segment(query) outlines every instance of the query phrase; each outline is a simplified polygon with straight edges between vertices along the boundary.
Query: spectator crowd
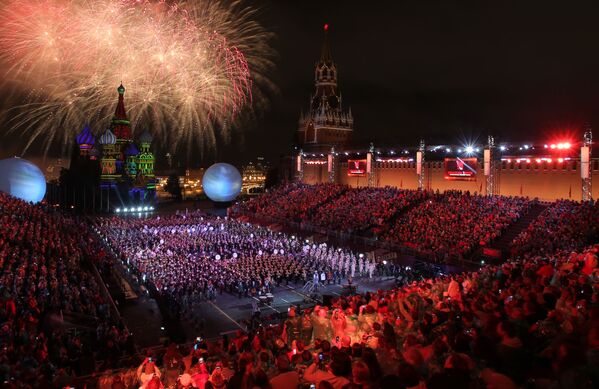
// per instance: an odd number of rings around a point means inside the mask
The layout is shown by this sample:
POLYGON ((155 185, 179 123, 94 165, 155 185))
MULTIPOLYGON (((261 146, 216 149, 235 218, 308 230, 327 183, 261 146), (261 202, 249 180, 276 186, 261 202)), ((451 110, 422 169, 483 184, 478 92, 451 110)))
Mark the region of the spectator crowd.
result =
MULTIPOLYGON (((591 388, 599 386, 599 335, 598 204, 561 201, 552 204, 512 242, 512 258, 499 265, 483 265, 479 270, 408 281, 392 289, 334 298, 330 304, 302 310, 293 307, 284 321, 213 341, 198 339, 193 345, 172 345, 160 351, 146 351, 140 366, 101 377, 100 388, 228 388, 233 389, 314 387, 319 388, 591 388)), ((67 215, 46 206, 29 204, 0 193, 0 380, 8 387, 69 387, 75 376, 117 365, 119 356, 135 353, 130 332, 113 315, 99 276, 114 265, 113 254, 140 280, 165 298, 176 311, 189 311, 193 305, 227 292, 241 297, 267 294, 277 285, 311 281, 315 284, 337 282, 354 277, 372 277, 378 264, 350 250, 312 242, 233 219, 213 217, 197 212, 139 218, 98 217, 90 221, 67 215)), ((261 199, 242 204, 244 208, 299 220, 309 219, 354 230, 363 225, 383 225, 385 239, 414 244, 416 248, 444 255, 463 255, 477 246, 487 245, 525 212, 531 203, 523 198, 486 197, 450 192, 434 194, 387 189, 356 191, 338 185, 291 185, 274 190, 288 201, 275 207, 261 199), (334 213, 347 201, 354 199, 379 213, 358 222, 319 218, 322 207, 331 206, 334 213), (377 209, 379 195, 385 210, 377 209), (396 218, 392 226, 381 221, 396 218)))
POLYGON ((111 316, 107 296, 102 293, 99 279, 94 276, 91 267, 93 262, 99 267, 108 265, 104 254, 92 236, 86 232, 86 226, 75 219, 43 206, 32 205, 0 192, 0 382, 20 388, 33 383, 40 387, 51 387, 51 381, 94 371, 96 362, 118 359, 124 352, 134 352, 128 330, 111 316))
POLYGON ((400 211, 429 197, 428 192, 403 190, 391 187, 379 188, 371 188, 365 187, 345 191, 342 195, 318 207, 310 220, 316 225, 329 229, 350 232, 357 232, 372 228, 381 228, 390 219, 400 211))
POLYGON ((526 212, 531 202, 523 198, 517 197, 491 196, 481 196, 458 192, 447 191, 442 194, 437 194, 413 208, 400 218, 396 222, 386 234, 385 239, 411 246, 419 251, 432 253, 438 258, 459 257, 469 253, 477 247, 487 245, 501 234, 503 230, 516 221, 526 212))
POLYGON ((313 386, 319 388, 594 388, 599 384, 599 303, 597 258, 599 245, 592 245, 576 252, 559 251, 548 257, 533 256, 526 261, 509 261, 499 265, 487 265, 477 271, 422 280, 399 288, 336 298, 329 307, 319 306, 301 311, 292 309, 284 322, 245 334, 239 332, 231 340, 226 336, 215 342, 199 341, 187 347, 169 346, 164 353, 149 353, 137 369, 102 378, 105 387, 126 381, 143 388, 296 388, 313 386))
POLYGON ((512 256, 517 257, 521 256, 549 254, 559 249, 569 251, 582 249, 588 242, 599 241, 599 203, 595 202, 579 203, 573 201, 561 200, 549 205, 536 220, 512 242, 511 250, 512 256))
POLYGON ((373 235, 384 241, 414 249, 438 260, 460 258, 473 252, 476 248, 487 245, 500 236, 505 229, 515 222, 528 211, 533 202, 521 197, 489 196, 472 195, 468 192, 450 191, 442 192, 403 190, 389 187, 379 188, 352 188, 329 184, 310 185, 304 184, 288 184, 280 187, 255 199, 237 205, 234 214, 254 216, 284 222, 300 222, 332 231, 340 231, 363 235, 373 235))
POLYGON ((241 213, 251 213, 264 217, 297 222, 302 222, 306 221, 314 210, 321 205, 349 190, 346 186, 334 184, 323 184, 311 185, 299 183, 295 183, 282 186, 274 190, 251 201, 239 204, 236 212, 241 213))

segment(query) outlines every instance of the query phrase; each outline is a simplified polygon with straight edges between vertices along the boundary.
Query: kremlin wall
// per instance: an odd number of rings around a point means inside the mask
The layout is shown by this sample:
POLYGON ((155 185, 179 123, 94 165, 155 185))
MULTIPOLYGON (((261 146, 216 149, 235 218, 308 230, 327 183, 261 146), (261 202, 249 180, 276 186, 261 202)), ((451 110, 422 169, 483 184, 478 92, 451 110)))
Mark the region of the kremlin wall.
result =
MULTIPOLYGON (((537 198, 543 201, 552 201, 560 199, 582 200, 582 183, 580 171, 580 161, 571 160, 560 163, 556 162, 550 163, 520 163, 501 161, 496 161, 494 174, 495 186, 495 194, 509 196, 523 196, 531 198, 537 198)), ((475 192, 485 194, 486 188, 486 178, 482 171, 478 171, 474 180, 468 181, 449 180, 445 178, 445 169, 443 161, 429 161, 423 163, 424 177, 424 189, 437 191, 456 190, 475 192)), ((418 189, 418 176, 416 172, 416 162, 376 162, 373 166, 373 182, 377 187, 391 186, 407 189, 418 189)), ((327 163, 318 164, 304 163, 303 182, 312 184, 330 182, 327 163)), ((334 175, 335 182, 353 187, 368 186, 368 175, 348 176, 348 162, 339 162, 334 175)), ((592 181, 599 182, 599 159, 592 159, 591 167, 592 181)), ((599 199, 599 185, 595 185, 592 189, 592 198, 599 199)), ((479 158, 478 167, 482 166, 482 158, 479 158)))
POLYGON ((581 171, 581 146, 588 146, 590 162, 588 170, 590 177, 586 184, 590 198, 599 199, 599 184, 592 188, 591 181, 599 179, 599 158, 592 159, 592 134, 589 126, 584 131, 584 139, 580 144, 569 139, 567 143, 514 145, 505 143, 493 148, 492 165, 485 175, 484 162, 484 150, 474 147, 466 153, 466 146, 430 146, 423 149, 422 177, 417 172, 417 153, 415 149, 406 150, 398 156, 394 151, 382 148, 375 150, 371 144, 371 165, 366 161, 367 150, 350 151, 355 123, 351 108, 345 105, 338 87, 338 68, 333 60, 329 38, 328 24, 324 26, 324 38, 319 61, 315 64, 314 79, 314 92, 309 98, 307 108, 300 112, 296 134, 296 152, 283 168, 285 177, 312 184, 330 182, 356 187, 367 186, 391 186, 407 189, 419 189, 419 178, 422 179, 422 189, 438 191, 457 190, 487 194, 487 175, 492 177, 492 194, 537 198, 543 201, 552 201, 560 199, 582 200, 583 182, 581 171), (457 176, 449 177, 446 164, 448 160, 455 165, 467 160, 472 167, 467 176, 456 171, 457 176), (347 164, 357 162, 361 163, 360 171, 351 171, 347 164))

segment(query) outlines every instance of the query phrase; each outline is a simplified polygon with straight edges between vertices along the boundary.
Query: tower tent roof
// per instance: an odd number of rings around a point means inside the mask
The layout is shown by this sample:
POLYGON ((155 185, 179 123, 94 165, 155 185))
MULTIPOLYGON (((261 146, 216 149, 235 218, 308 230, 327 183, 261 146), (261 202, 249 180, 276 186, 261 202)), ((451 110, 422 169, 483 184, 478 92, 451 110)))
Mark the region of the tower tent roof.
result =
POLYGON ((121 84, 117 89, 119 96, 117 106, 115 112, 114 119, 119 120, 128 120, 124 104, 124 95, 125 89, 121 82, 121 84))
POLYGON ((330 45, 329 38, 328 34, 329 26, 328 24, 325 24, 323 30, 324 28, 324 39, 321 51, 321 56, 320 61, 321 63, 330 64, 333 62, 330 45))
POLYGON ((130 122, 127 116, 124 104, 124 95, 125 89, 122 83, 117 89, 119 95, 118 98, 118 102, 115 110, 115 114, 112 120, 111 128, 117 139, 131 140, 131 127, 130 122))

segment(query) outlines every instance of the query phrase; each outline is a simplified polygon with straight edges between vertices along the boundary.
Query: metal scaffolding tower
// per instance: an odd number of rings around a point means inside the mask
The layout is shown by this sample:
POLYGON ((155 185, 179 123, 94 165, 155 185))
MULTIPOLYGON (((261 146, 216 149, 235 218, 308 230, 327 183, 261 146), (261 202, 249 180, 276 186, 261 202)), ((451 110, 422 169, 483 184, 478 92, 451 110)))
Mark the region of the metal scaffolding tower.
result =
POLYGON ((488 138, 487 146, 484 151, 484 171, 486 178, 486 195, 491 196, 495 194, 494 175, 495 171, 494 166, 494 155, 495 141, 493 136, 489 135, 488 138))
POLYGON ((418 184, 418 188, 421 190, 425 189, 424 188, 425 176, 424 172, 425 152, 425 143, 424 138, 420 140, 419 148, 417 152, 417 164, 418 184))
POLYGON ((581 165, 582 191, 582 201, 588 201, 592 200, 592 173, 591 164, 592 142, 592 132, 590 126, 587 126, 584 133, 583 138, 583 144, 581 148, 581 165))
POLYGON ((335 183, 336 181, 336 170, 337 160, 336 156, 335 147, 333 146, 332 145, 330 153, 328 156, 327 166, 328 168, 328 182, 331 183, 335 183))
POLYGON ((376 162, 375 149, 373 143, 370 143, 369 152, 368 150, 367 159, 367 174, 368 184, 367 182, 368 187, 374 187, 376 186, 375 177, 375 170, 376 162))

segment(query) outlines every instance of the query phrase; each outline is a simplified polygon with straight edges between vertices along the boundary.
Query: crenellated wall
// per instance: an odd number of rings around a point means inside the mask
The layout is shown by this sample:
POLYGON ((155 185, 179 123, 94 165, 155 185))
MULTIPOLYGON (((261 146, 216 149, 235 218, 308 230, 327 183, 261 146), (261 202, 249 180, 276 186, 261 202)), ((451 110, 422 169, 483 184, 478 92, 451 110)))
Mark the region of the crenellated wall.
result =
MULTIPOLYGON (((496 193, 508 196, 525 196, 531 198, 538 198, 544 201, 553 201, 559 199, 581 200, 581 194, 580 161, 565 161, 561 163, 534 163, 497 162, 495 177, 496 193)), ((425 176, 425 188, 439 191, 456 190, 475 192, 484 194, 486 190, 486 178, 483 174, 481 159, 476 180, 470 181, 445 180, 444 175, 444 166, 443 161, 433 161, 425 162, 424 168, 425 176)), ((375 172, 375 180, 377 187, 393 186, 405 189, 418 189, 418 184, 415 163, 377 162, 375 172)), ((304 165, 304 182, 312 184, 317 183, 323 183, 328 181, 327 165, 304 165)), ((347 173, 347 163, 343 162, 338 164, 336 178, 336 182, 354 187, 367 186, 367 176, 349 177, 347 173)), ((593 199, 599 199, 599 159, 593 159, 592 163, 593 191, 593 199)))

